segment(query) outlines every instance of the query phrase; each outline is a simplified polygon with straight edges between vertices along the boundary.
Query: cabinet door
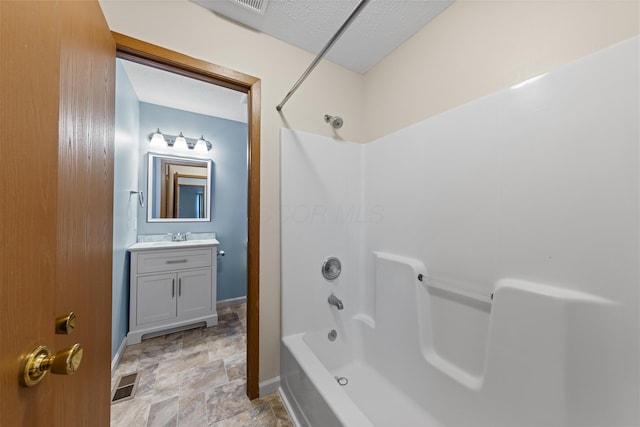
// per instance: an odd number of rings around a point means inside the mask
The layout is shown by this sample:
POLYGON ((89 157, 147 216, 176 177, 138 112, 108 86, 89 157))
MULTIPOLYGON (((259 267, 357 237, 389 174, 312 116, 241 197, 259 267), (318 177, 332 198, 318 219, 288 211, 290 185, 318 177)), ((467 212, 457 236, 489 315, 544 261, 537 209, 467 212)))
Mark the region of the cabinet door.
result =
POLYGON ((194 318, 204 316, 211 315, 213 310, 212 271, 209 267, 208 269, 199 269, 178 273, 178 315, 179 319, 194 318))
POLYGON ((136 324, 139 325, 176 318, 177 314, 176 309, 177 286, 175 273, 165 274, 145 276, 138 276, 137 281, 137 315, 136 324))

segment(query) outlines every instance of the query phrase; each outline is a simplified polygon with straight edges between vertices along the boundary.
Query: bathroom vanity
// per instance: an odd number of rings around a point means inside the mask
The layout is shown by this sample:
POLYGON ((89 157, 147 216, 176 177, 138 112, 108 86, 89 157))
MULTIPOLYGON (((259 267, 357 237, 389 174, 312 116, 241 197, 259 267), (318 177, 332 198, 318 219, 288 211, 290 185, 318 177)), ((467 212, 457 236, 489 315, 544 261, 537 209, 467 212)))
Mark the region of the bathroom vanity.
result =
POLYGON ((206 323, 207 327, 217 324, 216 299, 216 256, 219 243, 215 238, 203 240, 138 242, 127 249, 131 253, 130 276, 130 307, 129 330, 127 337, 127 345, 140 343, 143 336, 148 335, 154 336, 166 332, 206 323))

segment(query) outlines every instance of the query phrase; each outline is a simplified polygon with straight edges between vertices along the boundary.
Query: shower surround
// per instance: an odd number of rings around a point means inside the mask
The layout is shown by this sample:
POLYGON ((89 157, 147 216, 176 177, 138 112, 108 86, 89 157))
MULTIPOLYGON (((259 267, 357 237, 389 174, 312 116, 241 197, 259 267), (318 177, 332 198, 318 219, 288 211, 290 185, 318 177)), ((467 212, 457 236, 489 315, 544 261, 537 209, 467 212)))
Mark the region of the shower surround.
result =
POLYGON ((639 425, 639 310, 639 127, 639 38, 635 37, 562 67, 522 85, 498 92, 363 145, 287 130, 281 130, 282 316, 281 392, 299 426, 534 426, 639 425), (320 272, 323 260, 334 255, 341 260, 342 272, 335 280, 326 280, 320 272), (326 301, 332 293, 344 303, 341 311, 326 301))

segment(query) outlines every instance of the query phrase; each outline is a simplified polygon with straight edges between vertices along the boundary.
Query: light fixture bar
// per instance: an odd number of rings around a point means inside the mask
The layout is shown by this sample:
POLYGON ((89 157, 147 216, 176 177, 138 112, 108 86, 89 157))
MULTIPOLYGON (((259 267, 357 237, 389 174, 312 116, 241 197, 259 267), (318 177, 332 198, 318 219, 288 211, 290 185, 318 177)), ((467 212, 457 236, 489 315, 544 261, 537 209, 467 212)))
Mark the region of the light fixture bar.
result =
MULTIPOLYGON (((210 151, 212 148, 212 143, 204 139, 204 135, 198 138, 192 138, 184 136, 181 131, 178 135, 163 134, 158 128, 157 130, 150 134, 149 135, 150 146, 161 147, 162 141, 164 141, 165 145, 169 147, 174 147, 176 142, 179 138, 183 138, 186 142, 187 148, 190 150, 194 150, 199 142, 201 147, 203 143, 206 147, 206 151, 210 151)), ((201 149, 195 151, 206 152, 201 149)))

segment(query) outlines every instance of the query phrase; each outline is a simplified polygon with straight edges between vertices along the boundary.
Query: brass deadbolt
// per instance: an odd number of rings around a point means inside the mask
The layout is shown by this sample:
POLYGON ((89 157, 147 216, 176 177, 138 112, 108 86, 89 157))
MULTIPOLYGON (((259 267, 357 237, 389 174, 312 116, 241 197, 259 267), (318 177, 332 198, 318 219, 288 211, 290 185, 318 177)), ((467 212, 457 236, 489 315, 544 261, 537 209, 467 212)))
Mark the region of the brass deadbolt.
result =
POLYGON ((76 316, 74 312, 70 312, 68 315, 57 318, 55 324, 55 328, 56 334, 71 334, 75 328, 76 320, 76 316))

